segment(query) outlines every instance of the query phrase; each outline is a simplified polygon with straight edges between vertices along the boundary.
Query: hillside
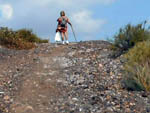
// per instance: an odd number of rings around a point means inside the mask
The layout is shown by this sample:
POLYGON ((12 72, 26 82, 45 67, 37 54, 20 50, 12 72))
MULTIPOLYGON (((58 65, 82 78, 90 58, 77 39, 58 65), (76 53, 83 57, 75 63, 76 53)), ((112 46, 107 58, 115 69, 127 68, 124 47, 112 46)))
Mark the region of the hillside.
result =
POLYGON ((128 91, 123 87, 122 82, 123 75, 121 74, 122 68, 124 61, 121 57, 114 59, 109 56, 113 53, 110 49, 110 43, 105 41, 89 41, 87 42, 71 43, 68 45, 44 44, 38 44, 37 48, 29 50, 13 50, 0 47, 0 109, 0 113, 150 113, 150 94, 143 91, 142 92, 134 91, 128 91))

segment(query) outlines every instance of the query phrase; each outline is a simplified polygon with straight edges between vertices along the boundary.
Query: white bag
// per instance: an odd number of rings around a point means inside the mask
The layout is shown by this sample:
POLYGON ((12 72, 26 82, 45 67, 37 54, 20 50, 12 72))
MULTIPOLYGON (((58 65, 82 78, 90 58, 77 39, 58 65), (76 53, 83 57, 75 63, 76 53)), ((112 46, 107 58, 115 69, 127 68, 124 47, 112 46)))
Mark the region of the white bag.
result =
POLYGON ((61 36, 60 32, 56 32, 55 38, 55 42, 60 42, 61 40, 61 36))

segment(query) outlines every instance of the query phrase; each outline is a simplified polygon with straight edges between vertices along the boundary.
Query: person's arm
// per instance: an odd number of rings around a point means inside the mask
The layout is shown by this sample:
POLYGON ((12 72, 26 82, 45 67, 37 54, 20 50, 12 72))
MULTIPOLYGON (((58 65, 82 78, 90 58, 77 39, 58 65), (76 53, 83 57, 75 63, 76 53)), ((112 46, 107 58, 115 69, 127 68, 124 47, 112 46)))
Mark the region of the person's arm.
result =
POLYGON ((71 26, 73 25, 69 22, 67 23, 71 26))
POLYGON ((67 21, 70 26, 72 26, 72 25, 68 18, 67 17, 67 21))
POLYGON ((58 32, 60 28, 59 26, 60 18, 58 18, 57 21, 58 22, 56 32, 58 32))

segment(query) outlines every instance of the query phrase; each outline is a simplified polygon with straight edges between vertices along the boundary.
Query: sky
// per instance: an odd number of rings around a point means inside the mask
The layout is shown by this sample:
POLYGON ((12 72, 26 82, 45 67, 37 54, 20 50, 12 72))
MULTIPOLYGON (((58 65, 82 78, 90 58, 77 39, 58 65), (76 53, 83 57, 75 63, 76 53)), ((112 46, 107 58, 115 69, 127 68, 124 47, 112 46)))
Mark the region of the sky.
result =
MULTIPOLYGON (((114 35, 118 32, 120 28, 124 27, 126 24, 130 23, 134 25, 150 19, 150 12, 149 14, 150 8, 150 0, 0 0, 0 27, 8 27, 13 29, 16 30, 24 28, 33 30, 33 32, 43 39, 48 39, 51 41, 49 42, 54 42, 55 33, 57 24, 57 19, 60 15, 60 11, 63 10, 67 13, 66 14, 73 25, 74 30, 78 41, 97 40, 103 40, 112 39, 114 35)), ((70 26, 69 28, 69 41, 75 41, 70 26)))

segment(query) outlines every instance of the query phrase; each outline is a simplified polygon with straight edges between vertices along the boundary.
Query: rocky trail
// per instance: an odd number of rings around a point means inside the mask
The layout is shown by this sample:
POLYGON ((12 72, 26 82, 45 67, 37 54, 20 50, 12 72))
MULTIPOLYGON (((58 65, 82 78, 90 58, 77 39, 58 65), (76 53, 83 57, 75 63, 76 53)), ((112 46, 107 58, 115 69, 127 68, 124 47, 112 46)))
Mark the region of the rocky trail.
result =
POLYGON ((30 50, 11 50, 4 48, 0 47, 0 113, 150 113, 150 94, 145 92, 132 91, 128 91, 124 89, 121 83, 123 76, 121 73, 122 66, 124 62, 122 58, 113 59, 109 56, 113 53, 110 49, 110 43, 103 41, 90 41, 88 42, 71 43, 68 45, 44 44, 39 44, 37 48, 30 50))

